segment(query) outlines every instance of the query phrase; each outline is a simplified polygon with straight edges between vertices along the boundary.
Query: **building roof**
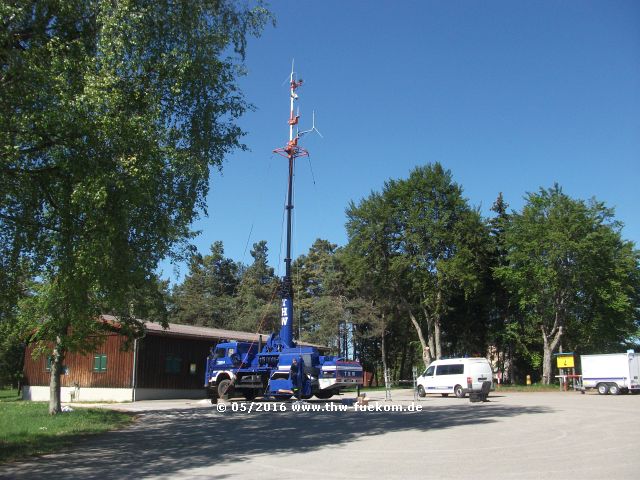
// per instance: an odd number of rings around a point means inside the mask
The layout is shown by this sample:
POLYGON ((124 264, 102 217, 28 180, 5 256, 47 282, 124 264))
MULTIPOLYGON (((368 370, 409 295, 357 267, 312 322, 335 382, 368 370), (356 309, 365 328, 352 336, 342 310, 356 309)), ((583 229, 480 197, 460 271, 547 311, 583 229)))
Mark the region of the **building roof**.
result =
MULTIPOLYGON (((258 342, 261 335, 262 341, 266 342, 271 334, 262 334, 198 326, 169 323, 166 330, 160 323, 148 321, 143 321, 147 335, 152 335, 167 336, 171 337, 196 338, 216 340, 234 340, 241 341, 258 342)), ((118 320, 117 317, 110 315, 101 315, 101 318, 106 321, 117 324, 118 320)), ((299 345, 312 346, 322 350, 327 350, 327 347, 300 341, 299 345)))
MULTIPOLYGON (((167 330, 159 323, 146 321, 144 325, 148 335, 151 334, 173 336, 224 339, 232 340, 249 341, 258 341, 260 334, 213 328, 208 327, 185 325, 169 323, 167 330)), ((269 338, 269 334, 261 334, 264 342, 269 338)))

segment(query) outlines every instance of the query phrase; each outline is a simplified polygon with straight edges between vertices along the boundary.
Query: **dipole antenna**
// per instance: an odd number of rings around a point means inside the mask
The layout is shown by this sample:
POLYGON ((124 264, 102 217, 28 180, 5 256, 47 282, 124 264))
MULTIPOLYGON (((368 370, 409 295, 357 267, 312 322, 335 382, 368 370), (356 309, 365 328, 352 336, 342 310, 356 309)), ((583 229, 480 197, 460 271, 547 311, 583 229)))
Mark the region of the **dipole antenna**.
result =
POLYGON ((280 338, 284 347, 293 347, 293 290, 291 272, 291 243, 293 199, 293 176, 295 160, 300 157, 309 157, 309 152, 298 144, 302 136, 313 131, 322 136, 315 126, 315 111, 313 115, 312 129, 300 132, 298 127, 300 116, 296 111, 295 104, 299 97, 296 92, 303 84, 303 80, 297 78, 294 69, 294 62, 292 62, 292 69, 289 77, 290 93, 290 115, 288 120, 289 130, 289 139, 286 146, 272 150, 288 160, 288 185, 286 210, 287 218, 286 256, 285 261, 285 275, 282 280, 281 294, 281 323, 280 338))

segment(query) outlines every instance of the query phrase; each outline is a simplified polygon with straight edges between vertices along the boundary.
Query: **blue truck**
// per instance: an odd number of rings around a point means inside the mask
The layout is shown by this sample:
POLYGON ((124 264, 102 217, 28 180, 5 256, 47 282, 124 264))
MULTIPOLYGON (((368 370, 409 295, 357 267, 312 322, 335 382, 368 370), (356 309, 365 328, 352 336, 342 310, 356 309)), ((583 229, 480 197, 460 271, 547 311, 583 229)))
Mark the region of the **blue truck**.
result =
POLYGON ((363 384, 363 370, 359 362, 331 356, 323 356, 316 347, 297 344, 293 339, 293 291, 291 278, 291 233, 293 204, 292 200, 294 163, 296 158, 310 155, 299 144, 299 140, 304 134, 315 131, 315 120, 312 129, 302 132, 298 130, 299 115, 294 115, 294 103, 299 98, 295 92, 302 84, 302 80, 295 79, 293 68, 290 79, 290 97, 289 140, 285 146, 274 151, 288 160, 287 231, 286 245, 285 274, 280 285, 281 313, 281 332, 271 334, 263 344, 261 336, 258 342, 224 341, 212 348, 206 362, 205 387, 213 403, 219 398, 227 399, 240 394, 250 401, 258 396, 282 400, 295 396, 300 399, 307 399, 314 395, 321 399, 327 399, 345 388, 363 384))
POLYGON ((321 355, 317 347, 297 345, 286 346, 281 343, 281 336, 273 334, 265 342, 227 341, 215 345, 207 359, 205 385, 208 396, 214 404, 219 399, 226 399, 241 396, 248 400, 261 397, 277 400, 286 400, 294 396, 299 399, 308 399, 314 396, 321 399, 329 399, 343 389, 360 385, 363 381, 363 370, 358 362, 332 356, 321 355))

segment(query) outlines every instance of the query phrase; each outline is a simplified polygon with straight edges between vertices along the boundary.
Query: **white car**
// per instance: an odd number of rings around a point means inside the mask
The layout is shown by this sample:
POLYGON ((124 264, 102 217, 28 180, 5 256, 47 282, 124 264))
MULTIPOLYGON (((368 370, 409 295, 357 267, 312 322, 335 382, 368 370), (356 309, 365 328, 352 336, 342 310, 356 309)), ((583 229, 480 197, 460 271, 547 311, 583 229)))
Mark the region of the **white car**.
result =
POLYGON ((490 363, 486 358, 455 358, 437 360, 431 363, 426 370, 417 380, 418 395, 423 397, 427 394, 440 394, 444 397, 454 393, 458 398, 463 398, 468 390, 478 391, 482 389, 483 382, 488 381, 492 382, 491 390, 494 390, 493 381, 493 372, 490 363))

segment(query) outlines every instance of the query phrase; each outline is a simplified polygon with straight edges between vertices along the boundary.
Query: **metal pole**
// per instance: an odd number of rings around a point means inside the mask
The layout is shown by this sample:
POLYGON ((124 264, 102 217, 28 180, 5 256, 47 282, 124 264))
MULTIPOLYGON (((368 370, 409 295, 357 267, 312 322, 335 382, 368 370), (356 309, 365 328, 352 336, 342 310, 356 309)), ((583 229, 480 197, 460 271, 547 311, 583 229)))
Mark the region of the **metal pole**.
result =
POLYGON ((291 153, 289 156, 289 165, 288 188, 287 204, 286 208, 287 212, 287 232, 286 247, 285 270, 285 276, 289 278, 291 277, 291 245, 292 223, 292 218, 293 202, 292 198, 293 180, 293 175, 294 157, 291 153))

